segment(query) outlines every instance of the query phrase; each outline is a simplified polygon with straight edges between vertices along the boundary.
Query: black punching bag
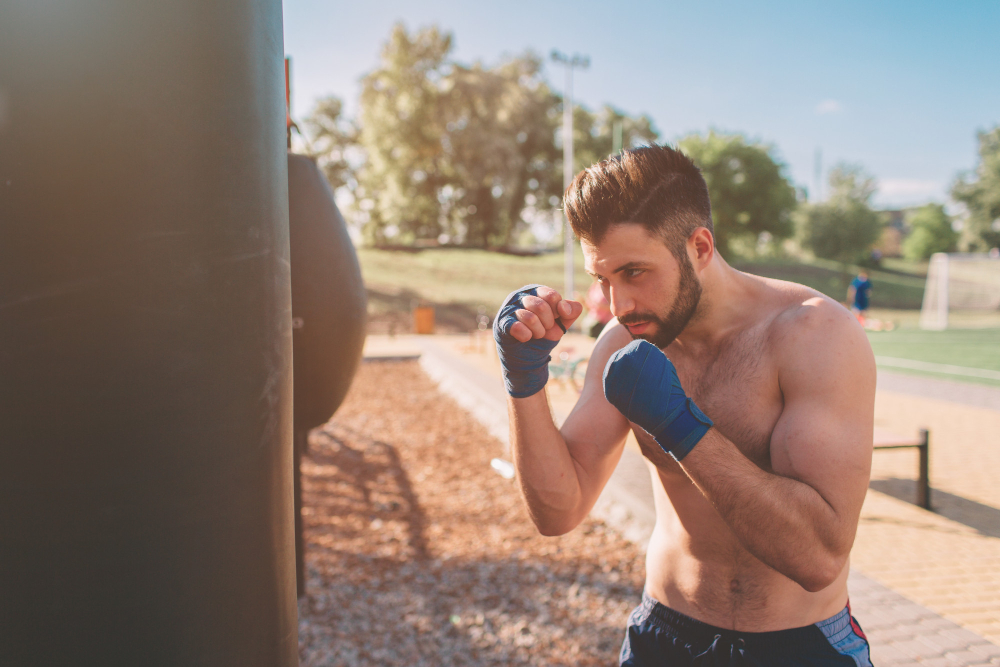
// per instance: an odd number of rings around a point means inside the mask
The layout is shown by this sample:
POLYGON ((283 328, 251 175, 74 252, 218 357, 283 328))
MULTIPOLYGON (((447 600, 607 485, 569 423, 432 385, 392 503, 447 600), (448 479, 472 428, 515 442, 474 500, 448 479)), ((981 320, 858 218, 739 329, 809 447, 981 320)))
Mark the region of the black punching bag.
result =
POLYGON ((291 317, 280 0, 72 0, 5 0, 0 3, 0 666, 296 666, 297 634, 293 551, 291 317))
POLYGON ((361 358, 365 335, 367 301, 358 260, 344 221, 337 208, 327 181, 311 158, 289 153, 288 162, 294 355, 294 422, 296 431, 311 429, 328 421, 344 399, 361 358))
POLYGON ((304 548, 301 517, 300 459, 306 448, 308 431, 328 421, 344 399, 361 358, 365 337, 367 301, 358 261, 344 221, 337 208, 327 181, 311 158, 289 153, 288 158, 294 363, 294 417, 296 457, 295 466, 297 580, 299 596, 305 593, 304 548))

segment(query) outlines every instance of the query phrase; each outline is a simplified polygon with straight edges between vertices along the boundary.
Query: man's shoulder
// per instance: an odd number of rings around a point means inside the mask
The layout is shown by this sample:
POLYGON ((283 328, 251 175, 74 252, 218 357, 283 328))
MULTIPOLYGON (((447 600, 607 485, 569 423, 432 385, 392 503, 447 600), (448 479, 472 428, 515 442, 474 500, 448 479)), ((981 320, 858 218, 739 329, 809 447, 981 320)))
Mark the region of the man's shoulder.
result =
POLYGON ((875 375, 875 361, 866 333, 856 318, 839 303, 821 294, 803 294, 806 298, 788 300, 772 323, 769 338, 771 356, 786 403, 797 396, 824 395, 830 400, 841 392, 864 394, 869 390, 874 391, 875 375))
POLYGON ((770 323, 769 339, 776 359, 794 363, 821 355, 853 350, 870 349, 863 329, 856 318, 838 302, 810 288, 798 286, 802 289, 792 289, 785 293, 778 307, 776 315, 770 323))

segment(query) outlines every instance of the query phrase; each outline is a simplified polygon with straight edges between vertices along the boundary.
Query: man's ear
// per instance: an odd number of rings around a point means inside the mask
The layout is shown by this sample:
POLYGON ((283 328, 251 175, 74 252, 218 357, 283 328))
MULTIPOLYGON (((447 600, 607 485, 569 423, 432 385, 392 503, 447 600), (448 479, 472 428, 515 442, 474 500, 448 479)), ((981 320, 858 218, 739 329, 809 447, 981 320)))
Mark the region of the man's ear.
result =
POLYGON ((687 244, 687 249, 692 265, 696 272, 699 271, 709 264, 715 255, 715 248, 714 237, 711 232, 705 227, 698 227, 690 234, 687 244))

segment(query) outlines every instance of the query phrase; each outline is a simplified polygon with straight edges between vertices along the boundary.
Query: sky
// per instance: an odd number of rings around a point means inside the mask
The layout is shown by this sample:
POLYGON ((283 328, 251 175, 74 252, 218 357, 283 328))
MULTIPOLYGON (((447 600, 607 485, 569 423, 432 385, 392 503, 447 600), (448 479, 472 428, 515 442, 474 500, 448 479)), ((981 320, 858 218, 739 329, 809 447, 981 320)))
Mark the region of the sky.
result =
MULTIPOLYGON (((976 132, 1000 124, 1000 0, 913 0, 725 2, 714 0, 601 2, 541 0, 480 3, 451 0, 331 2, 327 0, 284 0, 285 52, 292 58, 293 116, 302 119, 323 96, 341 97, 350 115, 356 111, 361 77, 378 66, 379 54, 394 24, 401 21, 410 31, 434 24, 454 35, 454 58, 460 62, 493 64, 530 50, 547 58, 552 49, 589 56, 591 67, 574 75, 574 100, 593 109, 609 103, 633 115, 649 114, 664 143, 708 129, 739 133, 773 146, 791 181, 815 194, 817 150, 825 172, 841 161, 861 165, 881 184, 874 203, 886 209, 948 200, 948 190, 958 174, 976 167, 976 132)), ((547 62, 546 73, 552 87, 562 92, 565 74, 561 66, 547 62)))

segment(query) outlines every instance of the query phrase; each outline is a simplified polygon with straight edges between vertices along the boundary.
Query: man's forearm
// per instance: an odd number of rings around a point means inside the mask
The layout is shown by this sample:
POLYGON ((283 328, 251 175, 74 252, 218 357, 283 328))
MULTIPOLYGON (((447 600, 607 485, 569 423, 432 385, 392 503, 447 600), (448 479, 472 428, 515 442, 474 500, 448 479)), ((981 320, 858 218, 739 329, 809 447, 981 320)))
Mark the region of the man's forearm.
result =
POLYGON ((533 521, 541 533, 547 535, 564 534, 579 524, 586 512, 581 510, 582 498, 579 466, 572 457, 563 437, 553 422, 544 390, 528 398, 508 398, 514 463, 518 471, 519 483, 533 521))
POLYGON ((745 548, 763 562, 811 591, 821 590, 831 583, 843 569, 853 538, 852 527, 845 524, 850 518, 841 517, 817 491, 807 484, 762 470, 740 452, 737 447, 713 428, 681 462, 682 468, 715 507, 745 548))

